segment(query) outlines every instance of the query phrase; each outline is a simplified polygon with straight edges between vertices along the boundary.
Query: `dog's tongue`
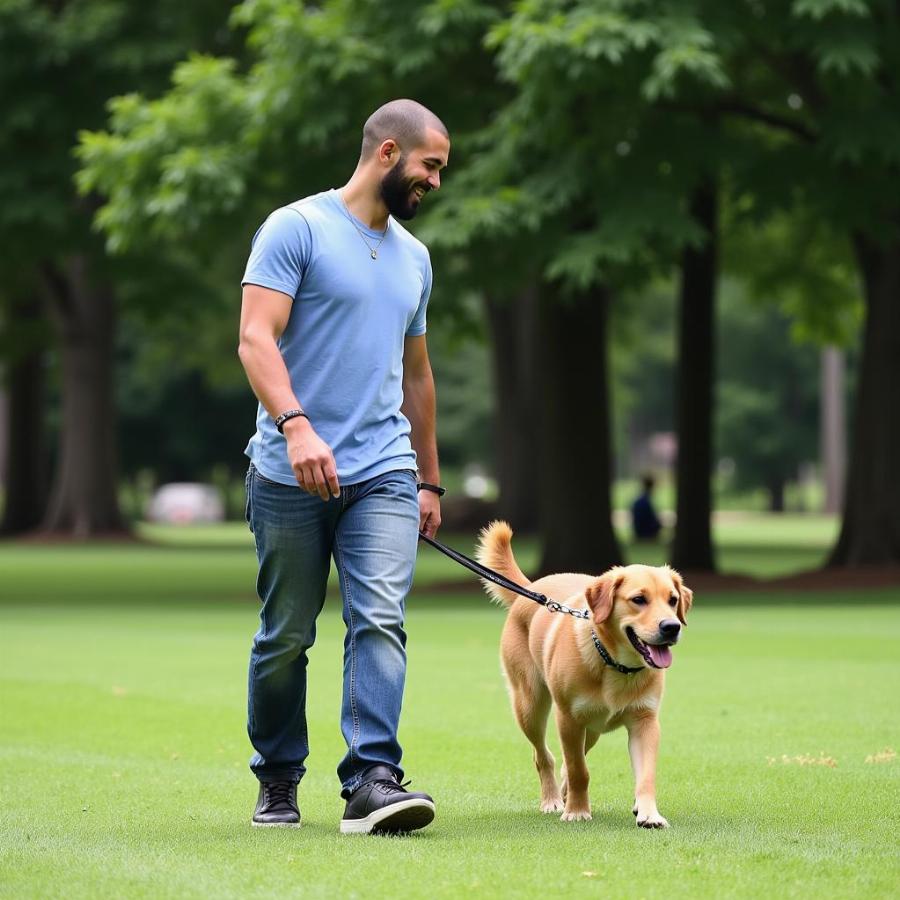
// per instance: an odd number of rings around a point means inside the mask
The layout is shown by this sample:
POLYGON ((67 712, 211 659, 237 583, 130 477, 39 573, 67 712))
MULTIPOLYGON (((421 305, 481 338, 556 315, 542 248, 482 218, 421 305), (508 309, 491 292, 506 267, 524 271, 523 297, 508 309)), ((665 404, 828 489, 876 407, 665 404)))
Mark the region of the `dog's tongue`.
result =
POLYGON ((655 666, 659 668, 668 668, 672 662, 672 653, 669 646, 659 646, 647 644, 647 648, 655 666))

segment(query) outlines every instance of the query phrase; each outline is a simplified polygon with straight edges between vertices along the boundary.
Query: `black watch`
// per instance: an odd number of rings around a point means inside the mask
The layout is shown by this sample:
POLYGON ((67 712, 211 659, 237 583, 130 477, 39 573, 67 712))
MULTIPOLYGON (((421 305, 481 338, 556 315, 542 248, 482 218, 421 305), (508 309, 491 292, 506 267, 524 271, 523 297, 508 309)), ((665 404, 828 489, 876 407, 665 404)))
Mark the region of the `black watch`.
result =
POLYGON ((438 494, 438 496, 443 496, 446 492, 445 488, 425 482, 419 482, 417 485, 417 491, 426 490, 438 494))

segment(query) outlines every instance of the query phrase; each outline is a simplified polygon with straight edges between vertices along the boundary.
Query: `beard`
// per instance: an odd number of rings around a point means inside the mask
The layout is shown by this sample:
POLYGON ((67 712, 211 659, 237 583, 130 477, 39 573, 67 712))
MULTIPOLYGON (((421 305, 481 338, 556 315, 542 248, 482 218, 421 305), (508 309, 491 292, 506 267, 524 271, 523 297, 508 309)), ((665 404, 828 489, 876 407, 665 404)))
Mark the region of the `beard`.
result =
MULTIPOLYGON (((380 188, 380 194, 390 214, 401 220, 410 220, 417 214, 420 200, 413 192, 413 188, 418 185, 407 178, 405 162, 402 155, 397 164, 383 177, 380 188)), ((427 193, 430 187, 426 184, 421 184, 427 193)))

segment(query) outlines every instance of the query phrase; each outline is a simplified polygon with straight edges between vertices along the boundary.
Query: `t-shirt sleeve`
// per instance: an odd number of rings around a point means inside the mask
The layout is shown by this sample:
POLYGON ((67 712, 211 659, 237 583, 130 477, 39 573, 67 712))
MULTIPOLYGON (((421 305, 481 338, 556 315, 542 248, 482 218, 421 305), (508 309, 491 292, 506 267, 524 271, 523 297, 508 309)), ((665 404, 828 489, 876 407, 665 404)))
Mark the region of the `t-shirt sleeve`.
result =
POLYGON ((406 332, 407 337, 423 335, 426 331, 426 310, 432 287, 432 269, 429 255, 426 259, 426 264, 423 283, 423 288, 420 301, 415 314, 406 332))
POLYGON ((305 217, 294 209, 283 207, 273 212, 260 227, 253 238, 251 251, 241 284, 253 284, 279 291, 292 297, 296 296, 309 261, 311 249, 311 233, 305 217))

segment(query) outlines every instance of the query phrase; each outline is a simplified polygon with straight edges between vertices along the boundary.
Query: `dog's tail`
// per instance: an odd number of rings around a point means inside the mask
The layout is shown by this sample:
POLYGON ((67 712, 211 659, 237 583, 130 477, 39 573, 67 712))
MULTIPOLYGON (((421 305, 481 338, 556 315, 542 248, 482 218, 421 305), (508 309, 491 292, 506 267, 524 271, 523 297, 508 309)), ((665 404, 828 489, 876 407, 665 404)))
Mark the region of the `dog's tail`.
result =
MULTIPOLYGON (((475 557, 482 564, 498 572, 516 583, 526 587, 531 583, 521 571, 516 561, 511 548, 512 528, 504 521, 494 521, 480 531, 475 557)), ((481 579, 485 589, 492 599, 508 608, 519 596, 514 592, 499 586, 485 579, 481 579)))

